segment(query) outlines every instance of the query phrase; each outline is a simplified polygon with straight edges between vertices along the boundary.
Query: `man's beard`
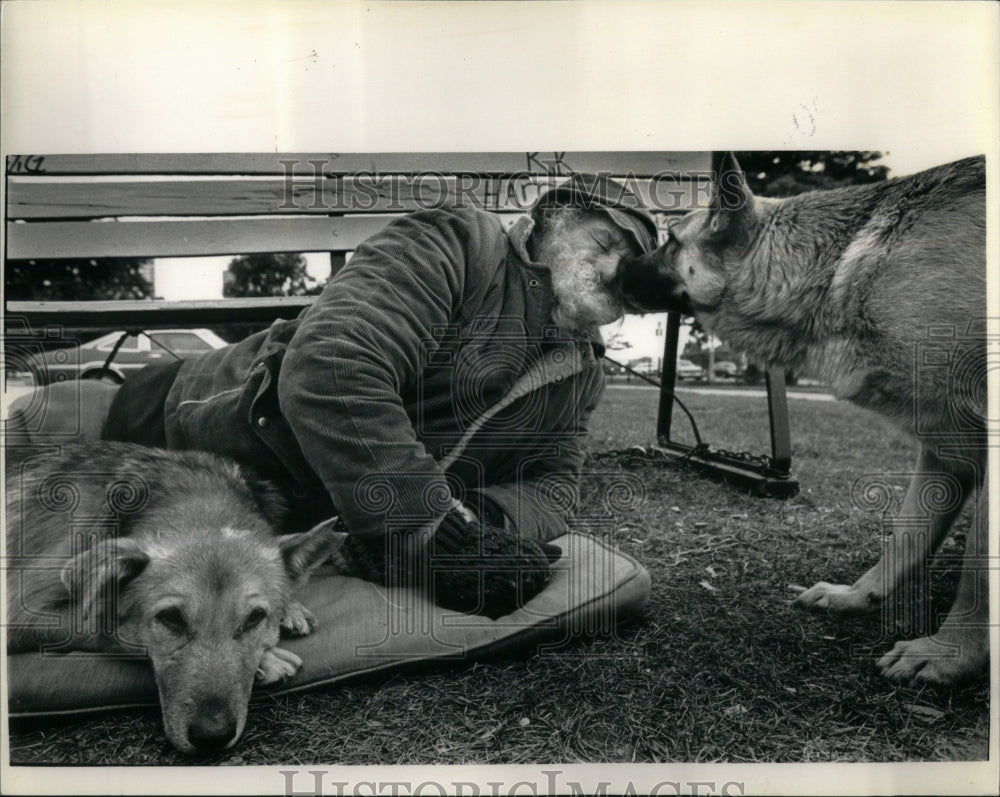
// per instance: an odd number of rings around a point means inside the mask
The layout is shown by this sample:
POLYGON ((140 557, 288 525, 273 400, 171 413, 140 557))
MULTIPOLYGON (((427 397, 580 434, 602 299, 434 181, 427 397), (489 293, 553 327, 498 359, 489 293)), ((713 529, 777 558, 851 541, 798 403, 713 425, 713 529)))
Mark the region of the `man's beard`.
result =
POLYGON ((620 298, 602 281, 596 266, 588 259, 593 254, 589 251, 574 251, 570 244, 556 235, 549 235, 539 244, 538 261, 549 266, 556 301, 552 316, 554 323, 561 328, 572 332, 581 333, 593 327, 613 322, 622 316, 624 311, 620 298))

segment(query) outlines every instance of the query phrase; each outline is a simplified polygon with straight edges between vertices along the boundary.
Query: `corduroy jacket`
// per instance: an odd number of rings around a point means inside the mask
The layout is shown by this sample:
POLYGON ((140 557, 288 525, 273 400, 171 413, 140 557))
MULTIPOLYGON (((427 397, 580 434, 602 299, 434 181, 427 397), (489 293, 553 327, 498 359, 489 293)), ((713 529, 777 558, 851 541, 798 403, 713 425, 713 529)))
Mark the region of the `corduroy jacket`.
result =
POLYGON ((378 535, 388 527, 421 525, 439 520, 453 496, 475 507, 485 496, 508 515, 523 535, 547 540, 563 534, 581 466, 588 418, 603 391, 602 344, 598 330, 584 339, 571 339, 551 323, 553 296, 548 267, 531 261, 525 246, 532 222, 522 218, 506 233, 496 215, 472 209, 440 208, 403 216, 363 243, 310 307, 293 320, 281 320, 243 341, 183 363, 164 406, 168 447, 207 449, 250 464, 264 475, 294 485, 298 500, 315 503, 315 515, 338 511, 351 534, 378 535))

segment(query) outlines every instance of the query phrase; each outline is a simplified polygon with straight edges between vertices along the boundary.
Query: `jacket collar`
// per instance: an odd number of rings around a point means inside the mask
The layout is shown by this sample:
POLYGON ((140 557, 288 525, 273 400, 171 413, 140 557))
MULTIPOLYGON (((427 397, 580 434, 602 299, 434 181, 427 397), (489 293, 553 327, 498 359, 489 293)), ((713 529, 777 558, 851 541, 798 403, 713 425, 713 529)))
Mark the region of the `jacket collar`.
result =
POLYGON ((533 220, 527 216, 523 216, 515 221, 507 231, 507 236, 509 241, 515 252, 523 263, 527 264, 533 263, 527 249, 527 244, 534 226, 533 220))

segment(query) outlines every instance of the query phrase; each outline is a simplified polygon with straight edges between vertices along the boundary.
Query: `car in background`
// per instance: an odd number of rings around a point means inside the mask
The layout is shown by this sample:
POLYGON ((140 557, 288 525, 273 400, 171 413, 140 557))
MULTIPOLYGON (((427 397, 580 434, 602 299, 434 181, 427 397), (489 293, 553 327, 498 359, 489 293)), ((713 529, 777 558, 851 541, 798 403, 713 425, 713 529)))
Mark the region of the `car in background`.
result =
POLYGON ((627 370, 631 373, 654 378, 659 376, 659 368, 653 357, 642 357, 641 358, 630 360, 627 365, 627 370))
POLYGON ((681 358, 677 360, 676 377, 678 381, 697 380, 701 380, 705 378, 706 373, 705 369, 686 359, 681 358))
POLYGON ((736 379, 740 374, 740 370, 736 363, 729 361, 721 361, 714 363, 712 374, 715 378, 722 379, 736 379))
POLYGON ((126 332, 116 331, 76 346, 48 351, 31 357, 29 369, 36 382, 41 385, 73 379, 99 378, 120 384, 129 374, 151 363, 170 361, 176 357, 185 358, 228 346, 227 342, 209 329, 169 329, 142 331, 127 336, 121 343, 105 371, 104 364, 126 332))

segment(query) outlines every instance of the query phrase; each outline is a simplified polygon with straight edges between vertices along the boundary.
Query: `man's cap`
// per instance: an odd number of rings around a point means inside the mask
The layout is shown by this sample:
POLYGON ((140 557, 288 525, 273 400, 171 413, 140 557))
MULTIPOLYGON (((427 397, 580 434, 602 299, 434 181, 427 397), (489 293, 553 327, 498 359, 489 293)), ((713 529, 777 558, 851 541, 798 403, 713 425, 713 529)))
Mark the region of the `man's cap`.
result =
POLYGON ((549 207, 569 206, 591 211, 603 211, 611 218, 614 224, 622 230, 639 246, 640 252, 645 252, 656 248, 658 238, 657 227, 651 215, 642 207, 640 198, 626 187, 605 175, 597 175, 586 173, 576 173, 569 179, 542 194, 532 208, 532 216, 536 218, 541 211, 549 207))

